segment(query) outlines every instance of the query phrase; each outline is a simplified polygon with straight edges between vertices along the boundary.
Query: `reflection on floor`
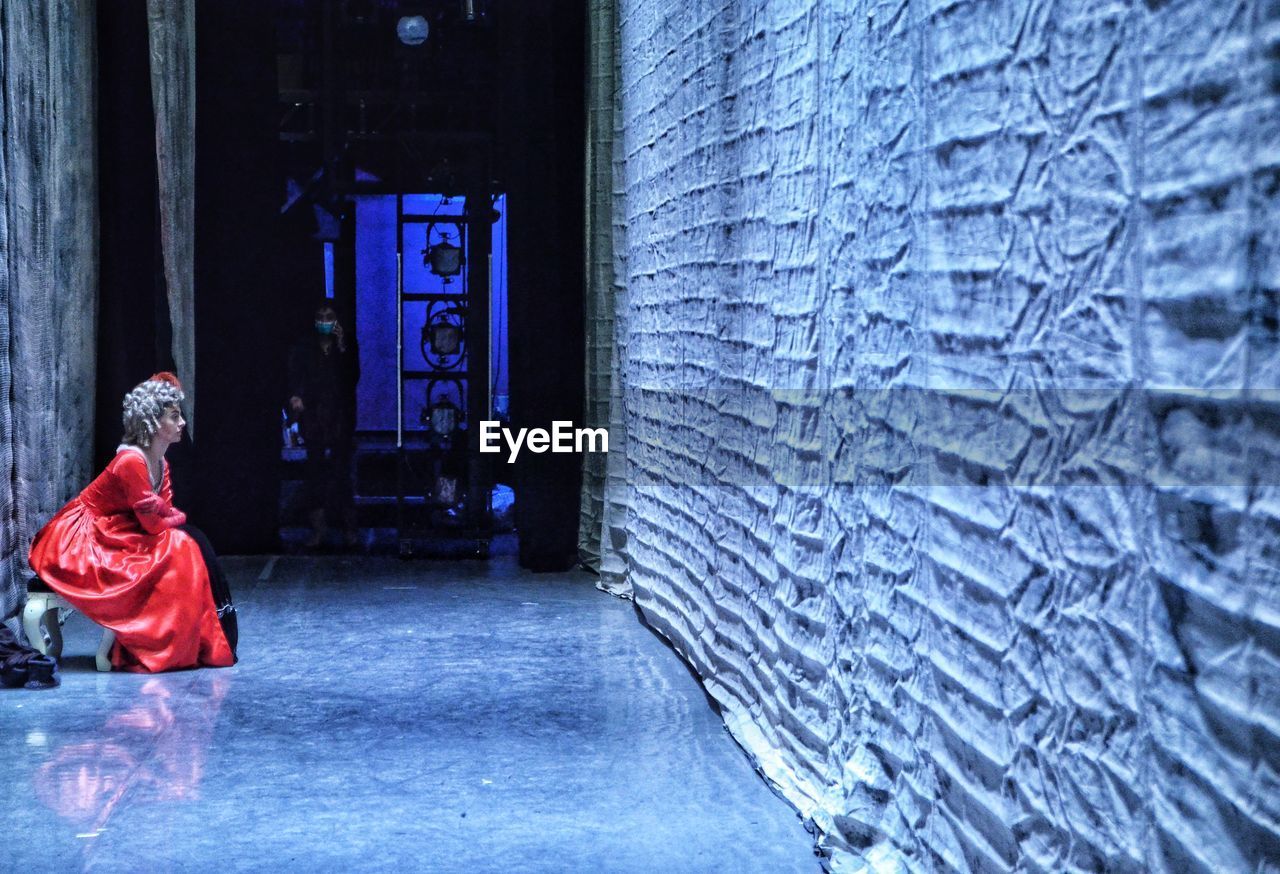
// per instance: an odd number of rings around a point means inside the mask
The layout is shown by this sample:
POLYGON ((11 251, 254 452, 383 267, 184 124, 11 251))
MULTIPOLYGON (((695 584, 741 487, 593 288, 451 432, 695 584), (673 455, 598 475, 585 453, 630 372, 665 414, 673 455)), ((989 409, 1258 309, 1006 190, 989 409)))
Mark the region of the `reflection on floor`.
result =
MULTIPOLYGON (((293 526, 281 526, 278 531, 281 552, 287 555, 399 555, 401 547, 399 532, 393 527, 361 527, 355 530, 354 543, 348 544, 341 529, 328 529, 321 546, 311 547, 305 545, 313 533, 309 528, 293 526)), ((418 552, 433 558, 453 558, 462 559, 475 558, 477 552, 475 539, 442 537, 436 537, 434 543, 417 542, 418 552)), ((518 537, 513 531, 493 533, 488 542, 488 556, 518 556, 519 544, 518 537)))
POLYGON ((237 667, 151 676, 93 672, 96 631, 78 614, 67 623, 62 688, 45 692, 0 690, 0 795, 5 813, 0 831, 2 869, 27 872, 243 870, 625 872, 631 871, 818 872, 810 841, 793 811, 758 779, 677 657, 639 623, 629 603, 596 592, 588 574, 528 575, 506 557, 487 562, 401 562, 391 558, 326 556, 228 560, 240 612, 241 662, 237 667))

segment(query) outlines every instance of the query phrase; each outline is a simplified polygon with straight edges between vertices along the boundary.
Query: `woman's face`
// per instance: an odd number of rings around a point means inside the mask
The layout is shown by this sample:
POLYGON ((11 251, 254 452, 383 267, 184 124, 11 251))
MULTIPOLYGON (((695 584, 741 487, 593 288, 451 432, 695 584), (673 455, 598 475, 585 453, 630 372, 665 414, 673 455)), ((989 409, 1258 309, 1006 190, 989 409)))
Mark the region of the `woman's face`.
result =
POLYGON ((185 423, 178 405, 174 404, 166 407, 160 419, 158 432, 153 436, 153 441, 166 447, 180 441, 185 423))

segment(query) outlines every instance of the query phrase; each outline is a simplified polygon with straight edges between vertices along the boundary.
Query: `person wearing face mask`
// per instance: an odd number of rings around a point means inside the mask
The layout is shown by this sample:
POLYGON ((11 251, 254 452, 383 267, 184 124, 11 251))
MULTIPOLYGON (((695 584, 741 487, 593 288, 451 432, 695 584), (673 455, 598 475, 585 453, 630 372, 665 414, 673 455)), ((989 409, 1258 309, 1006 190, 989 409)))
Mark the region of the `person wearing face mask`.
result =
POLYGON ((174 374, 161 371, 127 393, 123 406, 124 436, 116 454, 103 472, 49 521, 34 538, 28 560, 37 577, 30 590, 54 590, 84 615, 115 634, 107 668, 149 672, 204 666, 234 665, 238 634, 236 616, 225 577, 205 534, 187 523, 186 515, 175 506, 165 451, 181 440, 185 423, 179 406, 185 396, 174 374))
POLYGON ((355 546, 358 542, 351 476, 351 464, 355 418, 355 391, 359 376, 359 357, 355 339, 347 334, 332 303, 324 300, 315 310, 312 330, 292 349, 289 366, 290 394, 288 409, 291 416, 297 419, 306 452, 304 501, 307 507, 311 534, 305 545, 314 549, 325 542, 329 520, 343 524, 346 546, 355 546))

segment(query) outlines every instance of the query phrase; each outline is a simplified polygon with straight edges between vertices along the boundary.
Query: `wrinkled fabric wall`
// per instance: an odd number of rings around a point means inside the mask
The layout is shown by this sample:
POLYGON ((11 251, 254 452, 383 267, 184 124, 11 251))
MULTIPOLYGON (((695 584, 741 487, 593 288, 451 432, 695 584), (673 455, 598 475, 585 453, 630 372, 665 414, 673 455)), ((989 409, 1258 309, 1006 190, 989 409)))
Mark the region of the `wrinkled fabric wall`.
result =
POLYGON ((625 406, 623 398, 622 362, 626 359, 627 315, 625 272, 625 162, 621 150, 620 52, 618 18, 619 0, 592 0, 589 6, 589 27, 587 121, 587 199, 586 222, 587 282, 585 292, 586 363, 586 407, 582 421, 585 427, 606 427, 611 438, 608 454, 584 454, 578 550, 582 564, 600 574, 598 588, 623 597, 631 596, 626 560, 627 476, 625 406))
POLYGON ((97 186, 94 76, 96 45, 92 4, 87 0, 5 0, 0 3, 0 122, 3 134, 0 155, 0 482, 3 548, 0 554, 0 616, 8 615, 21 602, 30 572, 26 562, 31 535, 89 478, 92 452, 97 270, 97 186))
POLYGON ((183 384, 186 397, 184 408, 189 432, 194 439, 196 407, 194 265, 195 250, 195 117, 196 111, 195 0, 147 0, 147 11, 152 99, 156 124, 156 161, 159 196, 160 232, 171 332, 171 345, 174 365, 183 384))
MULTIPOLYGON (((600 428, 609 426, 613 377, 616 367, 614 336, 614 314, 617 310, 613 265, 612 203, 617 194, 614 183, 614 149, 617 114, 617 29, 615 0, 594 0, 589 6, 585 161, 586 177, 585 227, 586 279, 584 326, 586 348, 585 373, 585 407, 581 422, 582 427, 600 428)), ((601 547, 604 510, 603 501, 608 455, 584 454, 579 524, 579 558, 583 565, 599 573, 601 569, 601 547)))
POLYGON ((1280 857, 1280 588, 1278 580, 1280 191, 1279 7, 1263 0, 1146 3, 977 0, 710 2, 619 0, 622 191, 615 270, 625 289, 617 316, 628 475, 607 488, 605 502, 625 509, 626 574, 645 617, 689 659, 762 770, 819 828, 839 870, 1256 871, 1280 857))

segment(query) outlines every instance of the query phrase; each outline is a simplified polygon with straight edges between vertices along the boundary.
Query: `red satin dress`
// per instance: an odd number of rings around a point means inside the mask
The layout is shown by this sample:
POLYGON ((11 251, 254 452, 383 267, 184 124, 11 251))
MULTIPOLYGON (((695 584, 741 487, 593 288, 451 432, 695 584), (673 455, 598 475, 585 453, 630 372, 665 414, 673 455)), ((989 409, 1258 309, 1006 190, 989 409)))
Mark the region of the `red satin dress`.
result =
POLYGON ((185 515, 173 507, 168 462, 164 462, 160 490, 153 491, 147 461, 140 449, 122 446, 104 471, 50 520, 33 541, 29 563, 40 579, 91 620, 116 632, 116 643, 110 656, 116 669, 152 672, 200 666, 230 666, 236 661, 219 622, 206 570, 197 542, 175 526, 185 523, 185 515))

